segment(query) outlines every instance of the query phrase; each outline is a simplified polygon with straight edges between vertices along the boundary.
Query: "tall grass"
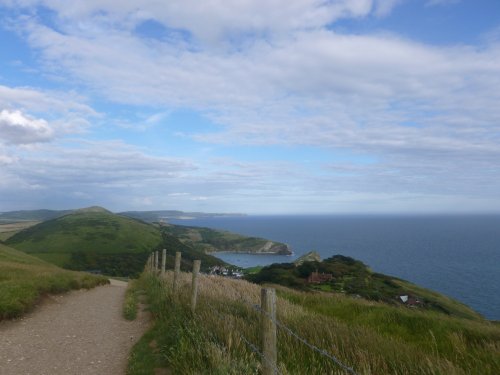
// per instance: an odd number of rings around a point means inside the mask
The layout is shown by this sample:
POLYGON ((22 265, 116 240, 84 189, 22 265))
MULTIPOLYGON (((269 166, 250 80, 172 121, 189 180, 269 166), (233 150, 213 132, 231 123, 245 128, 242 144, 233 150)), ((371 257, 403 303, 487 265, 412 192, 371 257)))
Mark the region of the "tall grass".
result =
POLYGON ((139 296, 141 292, 138 286, 138 280, 129 280, 123 304, 123 308, 122 312, 125 319, 130 320, 135 320, 137 316, 138 307, 139 301, 139 296))
POLYGON ((33 308, 36 302, 45 294, 66 292, 72 289, 89 288, 109 282, 106 278, 78 272, 66 271, 16 250, 12 249, 0 244, 0 320, 19 316, 33 308))
MULTIPOLYGON (((361 374, 479 374, 483 375, 500 373, 500 330, 498 326, 485 322, 452 319, 433 313, 421 313, 329 294, 317 294, 298 292, 280 287, 277 302, 278 320, 312 344, 328 351, 361 374)), ((157 323, 148 336, 157 345, 156 366, 170 368, 172 373, 193 374, 259 374, 261 357, 245 344, 245 339, 260 347, 259 330, 259 313, 251 306, 260 304, 260 286, 243 281, 204 276, 200 278, 197 312, 191 315, 189 305, 191 276, 183 273, 178 295, 172 295, 172 273, 168 272, 163 280, 145 273, 139 282, 147 292, 151 309, 157 323)), ((346 374, 334 362, 310 349, 283 330, 278 328, 278 367, 283 374, 346 374)), ((140 357, 135 356, 135 369, 139 368, 140 357)), ((142 373, 130 370, 130 374, 142 373)))

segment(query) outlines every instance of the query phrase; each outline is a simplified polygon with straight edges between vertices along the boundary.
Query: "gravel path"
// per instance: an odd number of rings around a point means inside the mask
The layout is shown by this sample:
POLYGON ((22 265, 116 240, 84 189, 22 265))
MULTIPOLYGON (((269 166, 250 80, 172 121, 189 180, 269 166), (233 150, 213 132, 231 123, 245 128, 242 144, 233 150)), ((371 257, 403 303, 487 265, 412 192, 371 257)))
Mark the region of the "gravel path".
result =
POLYGON ((58 296, 52 296, 33 312, 16 321, 0 323, 0 375, 56 375, 60 374, 89 375, 118 375, 125 374, 128 352, 149 326, 146 313, 140 313, 135 321, 130 322, 122 318, 121 312, 126 283, 112 280, 112 285, 102 286, 88 291, 82 290, 58 296))

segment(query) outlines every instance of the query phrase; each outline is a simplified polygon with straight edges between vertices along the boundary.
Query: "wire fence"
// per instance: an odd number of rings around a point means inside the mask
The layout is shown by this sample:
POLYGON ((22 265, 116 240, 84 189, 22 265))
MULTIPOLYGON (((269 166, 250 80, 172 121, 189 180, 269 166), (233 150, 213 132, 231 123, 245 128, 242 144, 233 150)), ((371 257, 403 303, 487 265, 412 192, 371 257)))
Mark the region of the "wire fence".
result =
MULTIPOLYGON (((271 361, 259 350, 257 345, 253 343, 242 333, 238 331, 233 331, 237 333, 240 338, 250 349, 250 350, 256 354, 265 361, 272 367, 276 374, 281 375, 283 374, 279 368, 271 361)), ((225 321, 226 317, 221 314, 215 307, 208 302, 204 304, 206 304, 215 316, 216 316, 223 322, 225 321)))
MULTIPOLYGON (((336 356, 330 353, 326 350, 318 347, 299 335, 287 326, 256 304, 249 301, 242 296, 237 300, 248 306, 254 311, 266 317, 271 320, 273 324, 287 334, 314 352, 331 361, 339 368, 352 375, 359 375, 353 368, 344 363, 336 356)), ((242 332, 234 331, 248 347, 253 352, 259 356, 266 364, 272 368, 274 374, 282 375, 283 373, 274 361, 267 357, 259 348, 259 346, 250 341, 242 332)), ((227 318, 219 312, 217 308, 212 305, 209 301, 204 301, 204 303, 210 310, 213 314, 223 321, 227 318)), ((158 276, 158 272, 154 272, 155 269, 158 270, 158 258, 156 257, 149 262, 148 266, 154 275, 158 276)), ((200 273, 199 275, 203 277, 222 277, 224 276, 205 275, 200 273)))
POLYGON ((325 350, 318 347, 310 343, 304 338, 300 336, 285 325, 270 315, 265 311, 258 305, 250 305, 256 311, 266 315, 270 319, 281 329, 294 338, 308 347, 312 350, 327 358, 331 360, 338 366, 343 369, 350 374, 357 375, 353 368, 348 366, 341 361, 336 357, 325 350))

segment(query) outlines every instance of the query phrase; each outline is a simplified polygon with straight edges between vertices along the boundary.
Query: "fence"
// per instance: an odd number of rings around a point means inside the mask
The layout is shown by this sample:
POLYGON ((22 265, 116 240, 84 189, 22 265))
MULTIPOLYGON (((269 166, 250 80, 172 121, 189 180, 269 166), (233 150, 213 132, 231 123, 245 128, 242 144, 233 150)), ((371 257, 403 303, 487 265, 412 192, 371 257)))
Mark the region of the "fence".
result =
MULTIPOLYGON (((276 293, 274 288, 262 288, 260 298, 261 302, 259 306, 249 301, 242 299, 241 301, 255 311, 260 314, 260 333, 261 345, 259 346, 252 342, 241 332, 237 332, 242 341, 248 346, 250 350, 257 354, 261 359, 262 375, 273 375, 282 374, 277 361, 277 327, 309 349, 319 354, 327 360, 331 361, 339 368, 352 375, 358 375, 353 368, 345 364, 332 354, 312 344, 276 319, 276 293)), ((158 260, 160 255, 158 251, 152 253, 147 262, 146 270, 156 276, 164 276, 166 271, 165 267, 166 263, 166 249, 162 251, 161 268, 158 260)), ((195 315, 198 298, 198 283, 200 275, 201 260, 194 260, 193 265, 191 287, 191 299, 190 304, 191 312, 195 315)), ((172 287, 174 295, 178 292, 181 258, 181 252, 176 252, 173 283, 172 287)), ((226 319, 216 308, 206 301, 207 306, 213 314, 222 320, 226 319)))

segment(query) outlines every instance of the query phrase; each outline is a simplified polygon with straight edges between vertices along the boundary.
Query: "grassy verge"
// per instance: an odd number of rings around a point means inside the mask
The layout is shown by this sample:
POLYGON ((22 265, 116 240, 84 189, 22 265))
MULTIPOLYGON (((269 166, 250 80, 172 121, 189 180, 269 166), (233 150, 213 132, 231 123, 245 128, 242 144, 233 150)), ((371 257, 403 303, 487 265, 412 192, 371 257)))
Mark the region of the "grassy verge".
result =
POLYGON ((17 317, 30 310, 40 298, 44 294, 65 292, 72 289, 91 288, 101 284, 108 283, 106 278, 83 273, 63 270, 34 257, 0 244, 0 320, 17 317))
MULTIPOLYGON (((491 375, 500 373, 500 327, 490 322, 455 318, 432 312, 415 311, 328 293, 314 293, 298 292, 280 286, 277 310, 278 320, 312 344, 324 349, 355 369, 360 374, 394 374, 407 375, 420 374, 491 375)), ((171 294, 172 275, 168 272, 164 283, 146 273, 139 281, 146 292, 156 324, 133 350, 129 374, 153 374, 154 368, 169 368, 172 373, 189 374, 258 374, 260 370, 260 357, 247 345, 246 340, 259 347, 259 315, 251 305, 259 304, 260 286, 243 281, 203 276, 200 280, 197 312, 193 315, 189 310, 190 274, 183 274, 178 296, 171 294)), ((282 329, 278 329, 278 360, 280 371, 284 374, 345 374, 335 363, 307 347, 282 329)))
POLYGON ((129 280, 127 288, 125 295, 123 306, 123 315, 125 319, 130 320, 135 320, 137 316, 139 297, 141 291, 138 287, 138 280, 129 280))

